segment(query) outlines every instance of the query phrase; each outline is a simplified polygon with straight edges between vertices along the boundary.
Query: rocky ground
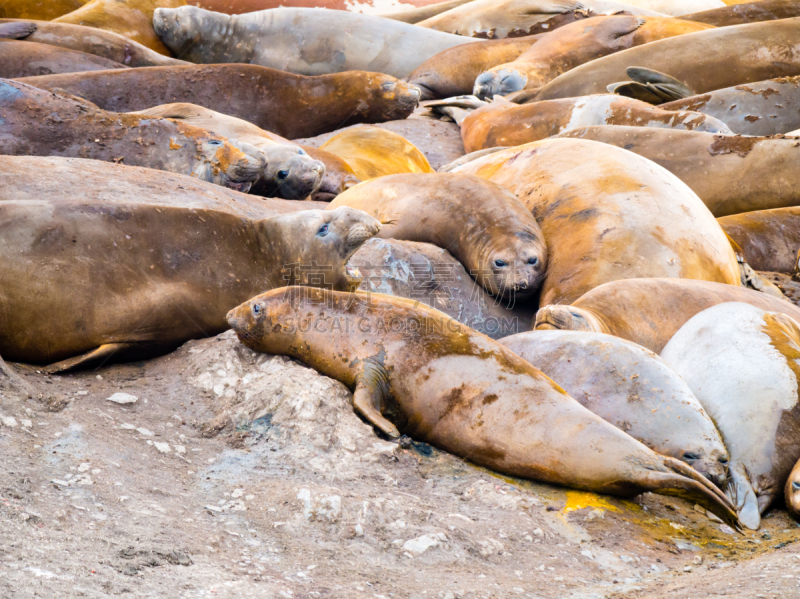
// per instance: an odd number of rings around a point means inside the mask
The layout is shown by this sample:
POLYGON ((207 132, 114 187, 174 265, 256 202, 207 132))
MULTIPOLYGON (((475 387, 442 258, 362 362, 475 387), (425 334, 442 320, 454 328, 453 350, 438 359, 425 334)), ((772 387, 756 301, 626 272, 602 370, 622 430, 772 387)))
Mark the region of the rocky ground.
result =
POLYGON ((681 500, 646 494, 631 502, 498 476, 407 438, 398 443, 384 441, 353 414, 347 388, 287 358, 253 353, 229 334, 190 343, 164 358, 60 376, 46 376, 27 366, 0 367, 0 597, 11 599, 73 597, 239 598, 243 597, 578 598, 800 597, 800 527, 778 508, 765 519, 761 530, 740 535, 681 500))

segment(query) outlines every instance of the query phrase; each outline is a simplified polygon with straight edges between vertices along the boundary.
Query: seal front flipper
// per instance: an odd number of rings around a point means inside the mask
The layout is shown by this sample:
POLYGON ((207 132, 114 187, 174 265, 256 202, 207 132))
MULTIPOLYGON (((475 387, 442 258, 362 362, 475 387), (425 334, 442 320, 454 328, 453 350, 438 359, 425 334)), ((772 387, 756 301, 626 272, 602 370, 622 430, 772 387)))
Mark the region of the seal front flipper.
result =
POLYGON ((759 501, 753 488, 747 476, 744 466, 737 464, 730 468, 730 481, 728 485, 728 494, 737 510, 739 515, 739 519, 743 525, 752 530, 757 530, 760 526, 760 516, 759 501))
POLYGON ((0 24, 0 38, 4 39, 21 40, 27 38, 37 30, 38 26, 32 22, 13 22, 0 24))
POLYGON ((108 344, 104 344, 89 352, 69 359, 54 363, 41 370, 47 374, 61 373, 102 363, 113 357, 117 353, 133 347, 133 344, 127 343, 112 343, 108 344))
POLYGON ((353 398, 353 404, 355 411, 369 423, 391 438, 399 438, 400 434, 397 428, 382 415, 380 411, 382 405, 388 396, 388 377, 383 366, 370 361, 365 361, 361 372, 357 377, 356 387, 353 398))
POLYGON ((694 91, 682 82, 666 74, 644 67, 627 67, 626 74, 634 81, 614 83, 607 86, 608 91, 614 94, 641 100, 653 104, 660 104, 696 95, 694 91))

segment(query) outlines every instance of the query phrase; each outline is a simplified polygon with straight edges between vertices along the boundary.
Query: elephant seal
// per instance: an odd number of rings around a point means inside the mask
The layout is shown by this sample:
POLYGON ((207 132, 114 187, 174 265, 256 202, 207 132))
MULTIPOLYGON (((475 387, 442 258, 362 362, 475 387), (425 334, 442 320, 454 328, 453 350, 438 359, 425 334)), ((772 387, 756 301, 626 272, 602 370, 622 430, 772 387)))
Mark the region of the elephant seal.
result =
POLYGON ((331 202, 330 207, 348 206, 362 210, 378 219, 383 226, 379 237, 431 243, 449 251, 481 286, 493 295, 522 298, 532 296, 538 289, 547 267, 547 249, 542 231, 528 209, 508 190, 472 175, 453 173, 391 175, 364 182, 346 191, 331 202))
POLYGON ((543 86, 562 73, 603 56, 654 41, 707 29, 712 27, 678 19, 658 17, 642 17, 627 15, 614 15, 594 17, 568 25, 548 34, 539 42, 533 45, 511 62, 500 63, 476 77, 473 94, 482 99, 496 95, 505 95, 525 89, 533 89, 543 86))
POLYGON ((602 332, 626 339, 659 353, 679 328, 694 315, 710 307, 726 302, 743 302, 768 311, 779 312, 796 320, 800 319, 800 309, 784 299, 742 287, 698 280, 671 278, 619 279, 597 287, 568 305, 546 305, 538 310, 534 326, 535 330, 568 330, 602 332))
POLYGON ((656 41, 607 56, 577 67, 557 77, 542 88, 536 96, 536 101, 581 96, 606 92, 609 85, 629 80, 626 70, 630 67, 640 67, 668 75, 682 82, 696 93, 700 94, 717 89, 774 78, 800 75, 800 51, 796 51, 798 19, 780 20, 711 29, 656 41))
POLYGON ((800 522, 800 461, 798 461, 787 480, 785 488, 785 501, 789 514, 796 520, 800 522))
POLYGON ((578 127, 612 125, 694 130, 715 133, 730 134, 730 129, 719 119, 687 110, 668 111, 639 100, 607 94, 533 102, 520 105, 509 102, 495 102, 471 112, 461 123, 462 140, 467 153, 495 146, 515 146, 547 138, 578 127))
POLYGON ((189 63, 162 55, 134 41, 112 32, 76 25, 38 21, 21 21, 9 19, 0 19, 0 38, 9 39, 23 39, 27 41, 90 54, 130 67, 179 65, 189 63))
MULTIPOLYGON (((0 276, 4 282, 0 354, 13 361, 52 365, 48 371, 56 372, 115 359, 141 359, 167 352, 189 339, 215 335, 226 329, 225 313, 249 296, 295 281, 347 290, 355 284, 344 268, 352 253, 381 227, 377 221, 362 212, 345 207, 335 211, 302 211, 261 219, 248 219, 196 198, 192 205, 185 205, 181 196, 154 204, 149 195, 127 195, 127 201, 102 197, 109 181, 85 180, 86 170, 75 174, 85 181, 70 190, 64 182, 61 193, 24 199, 10 186, 0 193, 0 276), (89 184, 100 186, 92 192, 101 196, 98 200, 86 197, 89 184), (34 270, 42 276, 27 276, 34 270)), ((13 174, 13 158, 3 159, 3 175, 13 174)), ((139 173, 127 173, 145 179, 142 168, 139 173)))
POLYGON ((160 41, 153 27, 153 14, 158 7, 173 8, 186 5, 185 0, 91 0, 79 9, 53 20, 57 23, 65 23, 85 26, 117 33, 141 44, 160 54, 171 56, 169 49, 160 41))
POLYGON ((173 103, 131 113, 180 120, 189 124, 216 132, 226 137, 249 143, 263 151, 267 159, 267 170, 251 191, 256 194, 270 196, 273 192, 286 199, 301 199, 311 194, 312 199, 328 201, 346 189, 360 182, 347 163, 332 154, 314 147, 297 145, 282 137, 266 131, 247 121, 189 103, 173 103), (320 163, 323 167, 321 182, 318 177, 320 163), (275 189, 270 194, 268 189, 261 189, 264 184, 275 189))
MULTIPOLYGON (((294 7, 307 7, 346 10, 371 14, 381 13, 385 8, 380 1, 353 4, 343 0, 187 0, 187 4, 208 10, 228 14, 238 14, 254 12, 260 10, 276 8, 281 6, 294 7)), ((389 3, 401 8, 407 6, 406 10, 414 10, 418 7, 436 7, 438 0, 401 0, 389 3)))
POLYGON ((655 452, 684 461, 723 489, 728 477, 728 453, 713 422, 681 377, 656 354, 634 343, 603 333, 552 330, 521 333, 503 338, 500 343, 535 366, 565 389, 568 394, 586 408, 643 443, 655 452))
POLYGON ((228 313, 228 321, 242 342, 254 350, 293 357, 354 389, 353 405, 356 412, 389 437, 398 437, 401 432, 501 473, 598 492, 630 496, 646 490, 695 498, 729 522, 736 523, 727 500, 710 482, 681 461, 657 454, 579 404, 539 370, 501 345, 431 308, 406 299, 292 287, 261 294, 228 313))
POLYGON ((475 80, 480 74, 497 65, 511 62, 548 34, 477 42, 445 50, 428 59, 414 70, 406 79, 409 83, 421 89, 421 100, 440 99, 469 94, 473 89, 475 80))
POLYGON ((352 168, 356 177, 362 181, 393 174, 408 173, 432 173, 433 171, 424 154, 404 137, 391 131, 372 126, 351 127, 336 134, 319 147, 321 149, 341 158, 352 168))
POLYGON ((443 0, 445 1, 427 4, 388 13, 378 13, 381 17, 399 21, 411 24, 415 24, 472 1, 475 0, 443 0))
POLYGON ((748 264, 756 270, 792 274, 797 271, 798 255, 800 248, 800 207, 793 207, 756 211, 722 217, 718 221, 725 233, 735 241, 740 248, 748 264))
POLYGON ((557 137, 574 138, 598 141, 626 149, 657 163, 671 172, 689 186, 703 201, 712 213, 718 217, 750 211, 800 205, 800 149, 796 140, 775 138, 743 137, 673 129, 613 126, 596 126, 574 129, 561 133, 557 137))
POLYGON ((305 77, 254 65, 229 64, 158 67, 45 76, 25 79, 25 83, 46 89, 59 88, 90 101, 104 109, 115 112, 132 112, 172 102, 191 102, 244 119, 264 129, 290 139, 315 136, 350 124, 379 122, 406 118, 417 105, 419 92, 405 83, 381 74, 355 71, 315 77, 305 77))
POLYGON ((4 0, 0 5, 0 18, 25 19, 35 19, 47 21, 57 18, 80 8, 90 0, 4 0))
POLYGON ((127 68, 125 66, 90 54, 27 41, 0 40, 0 78, 6 79, 63 73, 127 68))
POLYGON ((209 182, 245 192, 261 177, 266 165, 264 156, 257 148, 244 143, 232 142, 209 131, 174 121, 107 112, 79 99, 56 94, 15 81, 0 79, 0 133, 3 143, 0 153, 10 155, 80 157, 145 167, 187 175, 209 182))
POLYGON ((457 168, 452 172, 473 174, 510 189, 531 211, 542 229, 548 248, 547 270, 540 294, 540 304, 570 303, 596 287, 613 280, 643 277, 677 277, 740 285, 738 261, 725 235, 714 218, 699 198, 679 180, 658 165, 624 150, 590 141, 551 139, 512 148, 482 157, 457 168))
POLYGON ((678 330, 661 352, 662 358, 678 372, 717 425, 730 454, 730 484, 727 493, 738 512, 740 521, 751 530, 759 529, 761 516, 783 492, 788 477, 800 456, 800 399, 797 394, 800 377, 800 324, 781 313, 766 311, 748 304, 732 302, 714 306, 695 315, 678 330))
POLYGON ((588 11, 592 14, 611 14, 623 11, 632 14, 654 16, 666 16, 660 13, 609 0, 495 0, 474 0, 469 3, 420 22, 416 25, 439 31, 470 37, 492 39, 527 36, 556 29, 552 19, 564 13, 569 18, 564 24, 577 20, 568 16, 579 10, 588 11))
POLYGON ((722 27, 765 21, 791 18, 800 16, 800 2, 796 0, 762 0, 757 2, 751 2, 727 6, 720 8, 690 13, 681 17, 687 20, 722 27))
POLYGON ((713 116, 726 123, 734 133, 751 136, 766 136, 787 133, 800 127, 800 75, 757 82, 720 89, 659 105, 660 108, 667 110, 690 110, 713 116))
POLYGON ((176 57, 200 64, 229 63, 233 62, 254 64, 303 75, 319 75, 356 70, 379 72, 400 78, 405 77, 426 60, 440 51, 474 41, 450 34, 427 31, 415 26, 370 15, 349 12, 301 8, 280 8, 238 15, 225 15, 187 6, 174 9, 157 9, 152 23, 159 36, 176 57))

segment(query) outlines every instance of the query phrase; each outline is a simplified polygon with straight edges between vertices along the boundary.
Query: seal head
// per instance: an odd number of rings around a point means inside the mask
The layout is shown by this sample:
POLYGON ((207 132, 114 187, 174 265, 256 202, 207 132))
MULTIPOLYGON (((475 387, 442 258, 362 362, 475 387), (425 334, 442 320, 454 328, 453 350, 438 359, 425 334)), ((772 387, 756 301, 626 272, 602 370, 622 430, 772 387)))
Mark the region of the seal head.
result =
POLYGON ((568 330, 612 334, 601 319, 591 312, 587 310, 568 305, 551 304, 538 309, 533 330, 568 330))
POLYGON ((262 196, 296 200, 304 199, 319 189, 326 174, 325 164, 310 157, 302 148, 281 144, 264 144, 260 148, 266 156, 267 163, 261 179, 254 186, 252 193, 262 196))
POLYGON ((785 502, 789 513, 794 519, 800 521, 800 462, 794 468, 787 481, 785 488, 785 502))
POLYGON ((482 100, 491 99, 496 95, 505 96, 515 92, 523 90, 527 86, 528 79, 527 75, 523 72, 514 69, 504 68, 490 70, 482 73, 477 77, 474 85, 473 94, 482 100))
MULTIPOLYGON (((156 8, 153 17, 153 28, 164 45, 168 47, 176 58, 187 53, 194 45, 208 40, 201 38, 200 31, 204 31, 208 28, 203 27, 204 21, 204 11, 194 6, 184 6, 176 8, 156 8)), ((205 35, 214 35, 225 32, 210 31, 205 35)))

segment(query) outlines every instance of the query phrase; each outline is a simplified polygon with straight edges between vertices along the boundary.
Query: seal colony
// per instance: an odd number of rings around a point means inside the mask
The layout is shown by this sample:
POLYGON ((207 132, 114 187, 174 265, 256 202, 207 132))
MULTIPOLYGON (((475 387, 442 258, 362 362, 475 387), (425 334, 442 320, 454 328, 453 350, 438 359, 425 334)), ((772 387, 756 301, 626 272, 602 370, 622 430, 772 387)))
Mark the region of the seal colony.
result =
POLYGON ((757 528, 770 508, 800 515, 799 310, 771 281, 793 298, 800 248, 800 116, 800 8, 788 0, 729 6, 719 0, 581 0, 452 0, 382 15, 247 0, 209 0, 190 7, 182 0, 33 0, 0 8, 0 358, 57 373, 162 355, 191 340, 233 330, 253 350, 292 357, 349 387, 354 410, 385 440, 405 435, 505 475, 625 497, 648 491, 687 498, 735 527, 757 528))

